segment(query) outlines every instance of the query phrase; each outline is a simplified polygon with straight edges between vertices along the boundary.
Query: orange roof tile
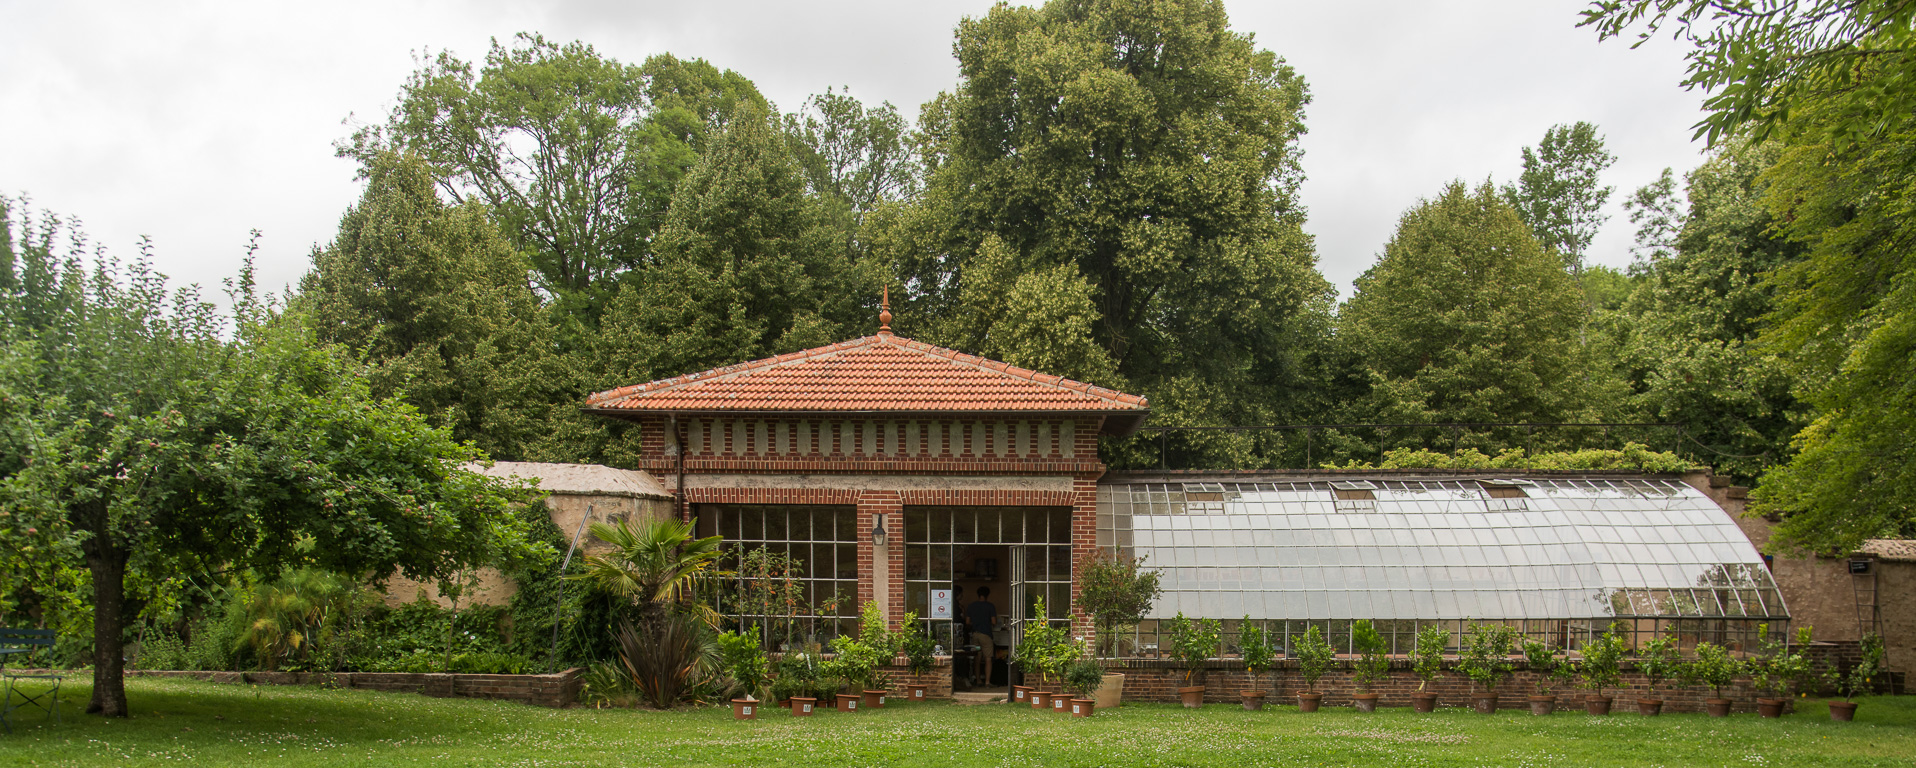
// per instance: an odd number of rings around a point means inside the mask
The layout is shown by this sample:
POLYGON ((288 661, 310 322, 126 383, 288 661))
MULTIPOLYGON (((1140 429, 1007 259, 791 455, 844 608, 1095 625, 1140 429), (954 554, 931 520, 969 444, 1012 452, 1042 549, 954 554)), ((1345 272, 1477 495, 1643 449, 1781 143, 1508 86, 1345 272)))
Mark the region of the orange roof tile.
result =
POLYGON ((903 411, 918 412, 1111 412, 1141 416, 1149 407, 1144 398, 882 333, 813 349, 594 394, 587 399, 587 408, 603 412, 728 411, 835 412, 903 411))

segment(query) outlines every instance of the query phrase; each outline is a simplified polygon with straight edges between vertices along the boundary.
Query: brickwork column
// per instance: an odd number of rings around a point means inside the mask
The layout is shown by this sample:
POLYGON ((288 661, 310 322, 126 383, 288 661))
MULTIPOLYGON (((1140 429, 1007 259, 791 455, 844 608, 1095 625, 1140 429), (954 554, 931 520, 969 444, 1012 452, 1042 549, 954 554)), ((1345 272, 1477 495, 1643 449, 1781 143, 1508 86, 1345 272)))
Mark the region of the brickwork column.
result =
POLYGON ((860 610, 866 601, 877 600, 889 625, 895 626, 902 615, 904 606, 903 559, 897 543, 903 536, 902 501, 897 490, 867 490, 859 493, 857 505, 858 599, 860 610), (880 514, 885 515, 888 544, 884 547, 874 547, 872 531, 880 514))
POLYGON ((1075 423, 1072 438, 1076 461, 1092 461, 1097 469, 1073 476, 1073 507, 1071 519, 1071 536, 1074 579, 1070 588, 1073 632, 1096 643, 1094 622, 1082 610, 1079 603, 1081 588, 1076 575, 1079 564, 1096 551, 1097 503, 1097 482, 1104 472, 1103 464, 1097 462, 1097 436, 1101 430, 1102 419, 1075 423))

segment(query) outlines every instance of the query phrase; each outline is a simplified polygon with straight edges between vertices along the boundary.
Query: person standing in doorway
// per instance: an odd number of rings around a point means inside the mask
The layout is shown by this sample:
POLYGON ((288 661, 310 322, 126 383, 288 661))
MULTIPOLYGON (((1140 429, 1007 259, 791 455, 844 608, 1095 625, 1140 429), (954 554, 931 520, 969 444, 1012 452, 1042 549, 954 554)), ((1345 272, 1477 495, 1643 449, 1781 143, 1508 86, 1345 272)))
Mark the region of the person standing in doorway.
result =
POLYGON ((973 674, 974 686, 989 685, 992 660, 995 656, 995 643, 992 632, 996 627, 997 607, 988 600, 991 588, 982 586, 977 589, 978 599, 968 605, 964 612, 971 635, 971 643, 980 647, 974 665, 973 674))

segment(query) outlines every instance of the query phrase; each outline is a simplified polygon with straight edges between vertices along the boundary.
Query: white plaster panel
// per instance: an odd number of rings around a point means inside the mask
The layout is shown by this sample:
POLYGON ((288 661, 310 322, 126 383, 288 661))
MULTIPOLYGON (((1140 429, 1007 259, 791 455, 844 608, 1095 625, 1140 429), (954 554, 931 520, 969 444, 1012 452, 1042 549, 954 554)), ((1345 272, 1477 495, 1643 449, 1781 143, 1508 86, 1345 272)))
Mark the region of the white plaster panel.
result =
POLYGON ((914 490, 956 490, 1073 491, 1073 478, 1066 476, 970 476, 957 477, 937 476, 808 474, 781 475, 734 474, 696 474, 685 476, 686 488, 728 488, 735 489, 758 488, 799 489, 914 490))

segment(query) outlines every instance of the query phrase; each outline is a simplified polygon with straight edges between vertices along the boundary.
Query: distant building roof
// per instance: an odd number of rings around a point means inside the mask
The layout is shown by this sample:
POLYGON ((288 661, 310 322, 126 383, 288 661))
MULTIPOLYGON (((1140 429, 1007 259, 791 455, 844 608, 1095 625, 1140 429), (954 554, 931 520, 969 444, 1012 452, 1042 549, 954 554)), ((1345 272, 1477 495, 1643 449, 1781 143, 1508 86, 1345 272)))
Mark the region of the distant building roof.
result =
POLYGON ((587 399, 588 410, 612 417, 648 412, 991 412, 1098 413, 1108 416, 1105 431, 1127 434, 1139 427, 1149 407, 1145 398, 1026 369, 884 333, 774 357, 598 393, 587 399))
POLYGON ((1881 561, 1916 562, 1916 540, 1880 539, 1867 540, 1857 551, 1861 554, 1872 555, 1881 561))
POLYGON ((658 480, 646 472, 613 468, 604 465, 524 462, 495 462, 490 468, 472 463, 465 467, 470 471, 487 476, 505 478, 514 477, 535 481, 538 488, 549 493, 584 495, 599 495, 668 499, 673 497, 658 480))

